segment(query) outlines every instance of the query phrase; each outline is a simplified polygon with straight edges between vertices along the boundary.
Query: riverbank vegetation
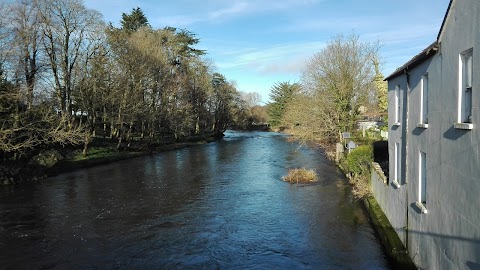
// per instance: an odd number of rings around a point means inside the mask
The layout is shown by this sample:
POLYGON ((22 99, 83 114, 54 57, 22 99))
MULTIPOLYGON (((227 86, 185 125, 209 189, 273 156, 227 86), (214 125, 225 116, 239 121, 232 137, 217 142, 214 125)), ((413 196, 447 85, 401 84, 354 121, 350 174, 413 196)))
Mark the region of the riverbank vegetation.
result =
POLYGON ((282 123, 291 133, 304 140, 316 140, 325 147, 333 145, 338 141, 341 132, 353 132, 356 127, 356 121, 360 118, 363 108, 375 109, 378 103, 378 96, 374 81, 376 71, 375 67, 378 63, 378 54, 379 44, 363 42, 354 34, 347 36, 339 35, 329 42, 325 48, 313 56, 307 63, 302 71, 301 89, 293 94, 289 101, 282 119, 282 123))
POLYGON ((291 169, 289 170, 287 175, 281 178, 285 181, 291 183, 309 183, 317 181, 318 179, 316 172, 314 170, 310 170, 303 168, 294 168, 296 169, 291 169))
POLYGON ((341 164, 345 171, 349 177, 350 182, 353 187, 353 193, 356 198, 365 198, 371 194, 370 183, 371 176, 370 173, 371 169, 371 165, 373 161, 373 149, 372 145, 368 144, 359 146, 348 153, 347 157, 341 160, 341 164))
POLYGON ((273 127, 278 130, 282 130, 286 126, 288 126, 288 124, 284 118, 285 113, 288 107, 294 96, 298 94, 301 90, 301 86, 299 83, 281 82, 276 84, 271 88, 270 97, 272 101, 268 106, 269 123, 273 127))
POLYGON ((217 71, 211 61, 205 58, 206 51, 197 48, 200 39, 190 31, 169 26, 159 29, 153 29, 140 8, 135 8, 129 14, 123 13, 119 28, 104 22, 97 11, 87 9, 80 0, 18 0, 0 4, 0 161, 0 178, 7 179, 18 177, 18 171, 12 170, 10 164, 30 166, 35 157, 50 149, 57 149, 65 157, 65 151, 81 148, 83 157, 88 157, 91 145, 99 144, 119 152, 136 148, 143 150, 202 136, 221 136, 228 126, 235 125, 246 127, 253 121, 264 122, 253 118, 254 113, 246 106, 246 100, 231 81, 217 71))
MULTIPOLYGON (((375 42, 364 42, 355 34, 349 35, 338 35, 329 42, 325 48, 313 55, 303 68, 301 79, 299 83, 278 83, 271 88, 271 98, 272 102, 269 106, 269 112, 274 128, 282 130, 293 135, 302 141, 316 141, 332 157, 337 142, 346 143, 341 137, 342 133, 348 132, 357 138, 357 121, 362 119, 364 112, 383 113, 387 110, 387 87, 380 70, 379 44, 375 42)), ((367 145, 358 148, 347 154, 341 161, 355 186, 356 193, 360 198, 367 193, 371 155, 371 146, 367 145)), ((357 146, 363 143, 357 140, 357 146)))

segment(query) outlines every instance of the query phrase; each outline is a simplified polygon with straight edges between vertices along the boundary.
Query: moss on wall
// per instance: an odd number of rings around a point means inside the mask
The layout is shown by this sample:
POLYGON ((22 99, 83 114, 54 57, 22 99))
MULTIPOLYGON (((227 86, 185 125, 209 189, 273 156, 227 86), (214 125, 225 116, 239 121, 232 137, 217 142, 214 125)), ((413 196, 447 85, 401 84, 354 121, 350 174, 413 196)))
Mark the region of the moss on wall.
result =
POLYGON ((377 202, 373 196, 369 196, 363 200, 369 213, 374 227, 383 245, 388 256, 392 263, 392 269, 417 269, 413 263, 409 255, 402 242, 388 220, 388 219, 377 202))

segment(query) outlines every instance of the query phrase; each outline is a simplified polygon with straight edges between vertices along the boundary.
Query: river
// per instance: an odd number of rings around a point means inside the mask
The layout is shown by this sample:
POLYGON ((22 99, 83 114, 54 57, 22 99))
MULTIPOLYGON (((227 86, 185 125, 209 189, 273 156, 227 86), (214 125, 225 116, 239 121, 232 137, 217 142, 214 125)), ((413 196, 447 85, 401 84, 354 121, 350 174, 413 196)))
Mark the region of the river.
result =
POLYGON ((223 140, 209 144, 127 160, 64 174, 36 183, 0 188, 0 269, 389 269, 389 265, 365 213, 359 202, 353 199, 348 183, 334 164, 326 159, 320 150, 286 140, 286 136, 278 133, 228 131, 223 140), (292 185, 281 180, 289 168, 302 167, 316 170, 320 180, 316 184, 292 185))

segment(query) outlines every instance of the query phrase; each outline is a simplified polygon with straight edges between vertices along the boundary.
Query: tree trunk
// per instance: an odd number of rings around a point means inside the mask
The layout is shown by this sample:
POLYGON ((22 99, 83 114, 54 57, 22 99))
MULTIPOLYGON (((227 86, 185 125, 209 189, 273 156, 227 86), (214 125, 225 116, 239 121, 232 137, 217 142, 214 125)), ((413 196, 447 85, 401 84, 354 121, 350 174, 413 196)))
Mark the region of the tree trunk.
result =
POLYGON ((90 143, 90 134, 91 133, 87 132, 85 134, 85 140, 83 149, 82 153, 83 157, 86 157, 87 156, 89 141, 90 143))
POLYGON ((103 139, 104 141, 106 137, 107 127, 107 117, 106 108, 107 107, 103 106, 103 139))
POLYGON ((131 119, 130 124, 126 137, 126 141, 128 142, 127 147, 127 148, 130 147, 133 135, 132 137, 132 128, 134 124, 134 121, 132 120, 131 119))

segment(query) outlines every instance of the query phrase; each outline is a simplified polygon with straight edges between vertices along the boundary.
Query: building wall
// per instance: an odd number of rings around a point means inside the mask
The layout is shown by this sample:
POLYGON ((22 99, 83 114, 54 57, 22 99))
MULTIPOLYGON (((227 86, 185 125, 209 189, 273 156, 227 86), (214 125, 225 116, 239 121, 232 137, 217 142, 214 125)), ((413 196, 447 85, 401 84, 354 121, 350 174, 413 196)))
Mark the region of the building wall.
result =
POLYGON ((437 122, 438 114, 436 106, 430 97, 438 95, 441 85, 438 79, 442 77, 437 67, 436 55, 408 72, 409 76, 408 113, 410 129, 407 135, 407 144, 408 146, 406 176, 407 179, 408 201, 405 206, 408 213, 408 248, 415 264, 422 269, 442 269, 433 267, 433 262, 425 262, 431 255, 432 248, 435 244, 427 236, 431 223, 438 221, 431 215, 434 198, 430 191, 435 185, 431 179, 430 173, 431 171, 430 162, 436 155, 437 150, 432 148, 430 139, 434 131, 438 129, 437 122), (426 153, 427 159, 427 202, 425 206, 429 212, 428 214, 423 214, 421 209, 415 204, 419 201, 419 151, 426 153), (420 125, 422 77, 428 73, 428 88, 429 92, 428 103, 428 129, 420 125))
MULTIPOLYGON (((407 236, 405 232, 407 225, 407 214, 406 209, 407 191, 405 187, 405 173, 406 157, 404 153, 406 153, 406 136, 404 127, 407 125, 407 111, 404 107, 407 102, 407 77, 402 75, 388 82, 388 97, 389 101, 395 101, 395 90, 397 86, 399 87, 400 117, 399 121, 400 125, 394 125, 395 121, 396 106, 395 102, 389 102, 388 112, 389 126, 389 141, 388 145, 389 155, 389 181, 386 186, 382 184, 373 187, 374 196, 401 240, 406 246, 407 242, 407 236), (395 143, 400 143, 401 159, 398 179, 395 179, 395 170, 394 166, 395 154, 395 143), (393 182, 397 180, 398 186, 393 182)), ((372 180, 372 183, 377 182, 372 180)))
POLYGON ((375 172, 373 172, 371 180, 372 190, 373 195, 385 214, 405 247, 406 245, 406 214, 405 200, 406 198, 406 189, 397 189, 392 186, 392 183, 384 183, 383 179, 375 172))
POLYGON ((395 229, 398 229, 400 238, 407 246, 414 263, 421 269, 480 269, 480 100, 480 0, 454 0, 450 9, 449 14, 439 39, 439 49, 434 56, 404 74, 389 80, 389 134, 390 182, 388 186, 383 185, 380 181, 372 182, 373 193, 395 229), (472 130, 456 129, 454 124, 458 121, 459 76, 460 54, 473 47, 473 59, 472 130), (428 128, 417 128, 420 117, 420 77, 428 72, 429 83, 428 104, 429 109, 428 128), (427 213, 422 213, 417 204, 419 193, 419 151, 425 152, 427 157, 426 170, 427 175, 426 204, 427 213), (394 175, 394 142, 400 142, 402 151, 401 184, 398 189, 391 183, 394 175), (394 90, 396 85, 400 85, 402 96, 402 120, 400 126, 393 126, 394 112, 394 90), (408 225, 408 231, 401 231, 402 227, 404 223, 408 225))
MULTIPOLYGON (((480 90, 480 39, 479 28, 480 0, 458 0, 453 3, 440 40, 440 48, 428 69, 430 86, 429 99, 429 127, 422 132, 412 132, 409 136, 409 146, 412 150, 408 157, 409 163, 407 178, 411 179, 408 189, 412 199, 418 198, 418 163, 418 151, 424 151, 427 155, 427 204, 428 214, 422 214, 413 206, 415 200, 409 200, 409 251, 418 267, 425 269, 480 269, 480 261, 480 148, 480 90), (473 130, 456 129, 453 124, 458 122, 458 101, 460 54, 473 47, 473 92, 472 99, 473 109, 472 121, 474 126, 473 130)), ((409 108, 412 120, 419 117, 418 111, 419 89, 415 88, 411 93, 409 108)))

